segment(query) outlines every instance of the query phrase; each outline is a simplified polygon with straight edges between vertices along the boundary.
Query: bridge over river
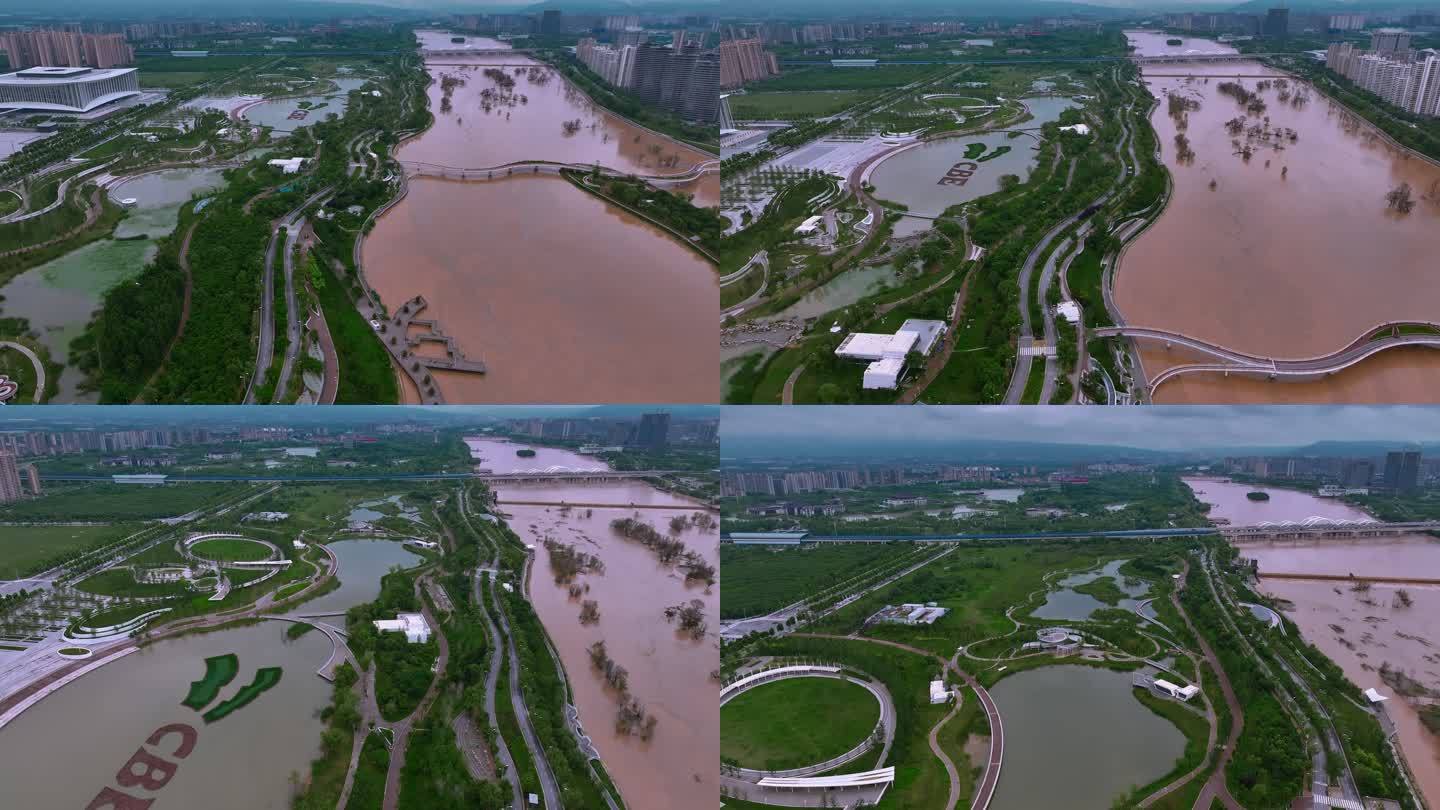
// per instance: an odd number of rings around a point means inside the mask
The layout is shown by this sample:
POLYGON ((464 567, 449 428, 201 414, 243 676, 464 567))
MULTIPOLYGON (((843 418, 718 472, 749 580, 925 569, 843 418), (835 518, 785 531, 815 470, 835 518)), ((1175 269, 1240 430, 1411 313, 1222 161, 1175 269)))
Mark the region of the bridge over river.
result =
POLYGON ((1128 326, 1103 327, 1093 330, 1095 337, 1122 337, 1163 343, 1165 349, 1178 347, 1212 358, 1216 361, 1181 364, 1163 370, 1147 382, 1151 394, 1166 382, 1184 375, 1202 373, 1228 375, 1239 374, 1281 381, 1306 381, 1331 376, 1388 349, 1419 346, 1440 348, 1440 322, 1420 321, 1393 321, 1374 325, 1341 348, 1328 354, 1305 358, 1281 358, 1245 352, 1176 331, 1148 327, 1128 326))
POLYGON ((487 167, 460 167, 414 160, 399 160, 408 177, 431 177, 458 181, 477 182, 500 180, 519 175, 559 175, 564 171, 589 173, 598 171, 604 177, 633 177, 657 188, 669 188, 692 183, 707 174, 718 173, 720 169, 720 160, 708 160, 694 165, 678 173, 643 175, 617 171, 597 164, 563 163, 548 161, 519 161, 487 167))
POLYGON ((474 475, 477 479, 498 483, 603 483, 650 478, 682 472, 677 470, 660 470, 628 471, 601 469, 589 470, 559 469, 524 470, 500 473, 480 471, 474 475))

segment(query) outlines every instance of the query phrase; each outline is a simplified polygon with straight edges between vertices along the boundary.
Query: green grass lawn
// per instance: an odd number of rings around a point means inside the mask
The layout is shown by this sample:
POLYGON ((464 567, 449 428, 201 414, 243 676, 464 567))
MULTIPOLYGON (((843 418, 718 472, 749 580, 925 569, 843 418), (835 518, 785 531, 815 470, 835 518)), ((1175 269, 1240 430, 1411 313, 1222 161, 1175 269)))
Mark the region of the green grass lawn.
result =
POLYGON ((114 526, 7 526, 0 530, 0 579, 17 578, 32 566, 74 551, 96 547, 115 540, 124 535, 129 530, 114 526))
POLYGON ((1045 367, 1046 363, 1045 358, 1036 356, 1032 361, 1029 373, 1022 397, 1022 404, 1037 404, 1043 387, 1045 367))
POLYGON ((137 583, 129 569, 121 568, 103 571, 76 584, 77 589, 92 594, 113 596, 130 597, 182 596, 191 593, 183 583, 137 583))
POLYGON ((150 519, 179 516, 216 502, 227 495, 238 495, 244 485, 213 483, 174 484, 162 486, 144 486, 104 483, 48 489, 42 497, 8 504, 0 509, 0 519, 13 521, 42 520, 88 521, 150 519))
POLYGON ((721 753, 723 759, 756 769, 779 770, 819 763, 844 753, 865 739, 873 730, 879 718, 879 705, 870 693, 858 684, 827 678, 796 678, 763 685, 732 699, 721 709, 721 753))
POLYGON ((721 308, 727 308, 747 299, 757 291, 765 277, 764 271, 754 268, 739 280, 721 288, 721 308))
POLYGON ((721 616, 727 618, 738 618, 763 614, 799 600, 837 583, 863 573, 867 570, 903 553, 886 544, 843 544, 801 549, 776 550, 728 545, 721 546, 721 565, 726 579, 721 595, 721 616))
MULTIPOLYGON (((942 764, 929 750, 926 739, 931 728, 952 709, 949 705, 929 705, 926 686, 937 668, 931 656, 906 653, 864 641, 791 637, 762 646, 761 654, 799 655, 814 660, 836 661, 856 668, 880 680, 890 691, 896 705, 896 735, 887 764, 896 767, 896 780, 879 805, 880 810, 902 810, 943 807, 948 790, 948 780, 942 764)), ((858 769, 862 763, 852 763, 858 769)))
POLYGON ((807 90, 848 90, 869 89, 892 90, 921 79, 935 77, 953 68, 942 66, 912 65, 887 65, 883 64, 869 71, 822 66, 788 69, 783 75, 747 86, 751 93, 764 92, 807 90))
POLYGON ((140 73, 141 87, 181 88, 202 82, 212 78, 211 74, 200 72, 185 72, 178 71, 165 73, 140 73))
POLYGON ((267 559, 271 554, 270 549, 259 543, 241 539, 229 538, 219 538, 199 542, 190 547, 190 552, 203 559, 221 561, 253 561, 267 559))
POLYGON ((347 810, 379 810, 383 804, 385 784, 389 762, 389 755, 383 740, 378 733, 373 733, 366 737, 363 745, 351 795, 346 806, 347 810))
POLYGON ((90 627, 107 627, 121 624, 140 615, 164 608, 166 604, 148 602, 137 604, 127 605, 100 611, 86 618, 83 623, 90 627))
POLYGON ((816 91, 766 92, 731 96, 729 100, 734 117, 738 120, 772 120, 829 116, 839 113, 868 97, 870 93, 860 90, 822 90, 816 91))

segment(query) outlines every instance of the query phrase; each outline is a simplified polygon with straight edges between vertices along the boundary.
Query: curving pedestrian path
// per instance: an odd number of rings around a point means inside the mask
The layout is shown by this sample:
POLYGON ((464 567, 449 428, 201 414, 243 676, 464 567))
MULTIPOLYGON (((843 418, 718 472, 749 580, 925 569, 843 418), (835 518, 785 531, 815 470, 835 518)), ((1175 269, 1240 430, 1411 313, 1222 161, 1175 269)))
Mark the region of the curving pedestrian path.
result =
MULTIPOLYGON (((429 575, 415 579, 415 595, 425 619, 435 631, 434 635, 439 645, 439 653, 429 688, 414 711, 403 719, 389 725, 393 737, 382 806, 383 810, 397 810, 403 769, 405 764, 410 735, 417 721, 424 718, 436 697, 444 680, 449 656, 448 642, 438 621, 431 611, 421 592, 429 575)), ((375 694, 373 688, 369 693, 373 702, 375 694)), ((372 666, 371 678, 375 677, 372 666)))
POLYGON ((46 371, 43 363, 37 354, 29 347, 15 341, 0 341, 0 349, 11 349, 21 353, 32 363, 36 377, 36 389, 32 395, 32 402, 39 405, 43 400, 46 387, 46 371))
POLYGON ((752 682, 739 684, 733 682, 722 690, 721 708, 740 695, 755 688, 780 681, 801 678, 825 678, 849 682, 862 687, 874 697, 880 707, 880 715, 875 728, 857 745, 849 751, 822 762, 795 768, 775 770, 763 770, 736 766, 732 770, 739 778, 722 773, 722 783, 733 782, 735 787, 747 790, 755 789, 753 784, 766 777, 786 778, 815 776, 832 771, 860 758, 875 747, 874 733, 881 732, 881 751, 874 767, 881 768, 886 761, 894 739, 896 713, 892 697, 883 684, 876 680, 860 678, 843 671, 841 667, 817 665, 812 667, 783 667, 774 672, 775 677, 759 677, 752 682))
POLYGON ((499 602, 498 589, 491 588, 492 606, 497 614, 511 664, 508 670, 510 694, 515 716, 525 743, 531 754, 539 778, 544 806, 549 810, 562 810, 559 787, 544 750, 538 740, 529 711, 524 699, 520 684, 518 651, 505 612, 499 602))
MULTIPOLYGON (((937 659, 943 669, 956 675, 974 691, 981 706, 985 710, 991 731, 989 756, 971 802, 971 810, 986 810, 993 798, 1003 764, 1004 744, 1003 722, 998 708, 986 689, 970 674, 957 665, 959 654, 948 660, 935 653, 898 642, 861 636, 844 636, 829 634, 795 633, 795 637, 808 637, 874 643, 937 659)), ((929 739, 931 749, 945 766, 950 780, 949 796, 945 810, 954 810, 958 805, 960 788, 958 772, 953 763, 938 745, 938 730, 954 715, 953 711, 932 729, 929 739)))

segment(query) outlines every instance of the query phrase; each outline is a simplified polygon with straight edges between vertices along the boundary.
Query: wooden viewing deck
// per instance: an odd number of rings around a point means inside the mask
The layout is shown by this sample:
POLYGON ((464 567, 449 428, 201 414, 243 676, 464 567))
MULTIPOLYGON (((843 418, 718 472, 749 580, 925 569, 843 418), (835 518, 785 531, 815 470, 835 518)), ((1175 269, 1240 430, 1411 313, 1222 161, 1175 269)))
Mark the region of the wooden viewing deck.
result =
POLYGON ((464 353, 453 336, 446 334, 437 320, 417 317, 428 307, 428 300, 418 295, 400 306, 397 313, 384 322, 381 330, 382 342, 417 388, 424 404, 440 404, 444 400, 430 372, 437 370, 483 374, 488 370, 483 360, 470 359, 464 353), (421 346, 433 343, 443 345, 445 357, 435 357, 415 353, 421 346), (428 330, 420 334, 410 335, 411 327, 428 330))

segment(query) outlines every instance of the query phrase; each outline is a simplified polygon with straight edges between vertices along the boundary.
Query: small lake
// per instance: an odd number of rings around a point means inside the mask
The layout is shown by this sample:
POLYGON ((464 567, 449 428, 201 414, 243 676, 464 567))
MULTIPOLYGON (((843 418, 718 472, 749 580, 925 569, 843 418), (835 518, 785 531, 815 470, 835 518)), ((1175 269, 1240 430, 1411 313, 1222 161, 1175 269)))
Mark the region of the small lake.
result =
POLYGON ((412 521, 420 521, 419 510, 403 503, 402 496, 393 495, 386 498, 361 502, 348 514, 347 519, 352 522, 358 521, 371 522, 379 520, 384 517, 393 516, 412 521), (399 510, 398 514, 391 514, 377 509, 386 503, 399 510))
POLYGON ((895 271, 889 263, 870 267, 862 267, 844 272, 822 285, 810 291, 794 304, 777 314, 773 319, 788 319, 792 318, 809 319, 854 303, 881 290, 887 285, 895 283, 895 271))
MULTIPOLYGON (((1034 166, 1039 143, 1033 135, 1002 131, 939 140, 920 144, 885 159, 874 168, 869 179, 875 188, 875 196, 906 205, 910 213, 931 217, 941 215, 947 208, 999 191, 1002 175, 1017 175, 1024 183, 1034 166), (947 173, 958 167, 973 173, 963 178, 947 178, 947 173), (979 143, 985 147, 978 157, 966 157, 971 145, 979 143), (999 154, 1002 146, 1009 150, 999 154)), ((1078 106, 1072 99, 1055 96, 1022 99, 1032 117, 1016 126, 1021 129, 1037 129, 1045 123, 1056 120, 1063 111, 1078 106)), ((895 225, 894 235, 905 236, 928 229, 933 223, 927 219, 904 217, 895 225)))
POLYGON ((369 79, 333 79, 338 88, 337 92, 266 101, 249 108, 243 113, 244 119, 256 125, 271 127, 276 133, 287 133, 323 120, 331 114, 343 117, 348 105, 348 93, 363 86, 369 79))
MULTIPOLYGON (((319 753, 321 723, 317 713, 330 702, 331 685, 315 674, 331 653, 327 636, 315 632, 287 642, 282 622, 263 622, 257 625, 163 641, 107 665, 42 700, 0 731, 0 784, 4 784, 6 808, 85 808, 105 786, 114 786, 116 773, 155 730, 170 723, 185 723, 199 731, 195 747, 160 794, 155 808, 205 808, 209 810, 285 810, 291 806, 292 773, 308 774, 309 761, 319 753), (237 654, 241 670, 227 694, 252 679, 259 667, 282 667, 282 680, 246 707, 215 723, 205 724, 197 712, 182 705, 191 683, 205 674, 205 657, 237 654)), ((164 741, 172 747, 179 739, 171 735, 164 741)))
POLYGON ((1149 593, 1149 584, 1142 581, 1133 586, 1126 586, 1125 577, 1118 571, 1128 560, 1115 560, 1095 570, 1070 575, 1059 580, 1060 589, 1049 592, 1045 603, 1031 613, 1033 617, 1045 619, 1068 619, 1079 620, 1088 619, 1095 611, 1108 608, 1131 610, 1149 593), (1121 598, 1117 605, 1108 605, 1093 597, 1073 590, 1075 586, 1083 585, 1105 577, 1113 578, 1117 586, 1131 598, 1121 598))
POLYGON ((1072 810, 1109 810, 1114 799, 1135 785, 1143 785, 1165 775, 1183 754, 1185 738, 1177 728, 1142 705, 1132 694, 1131 673, 1074 665, 1038 668, 1007 677, 989 690, 1003 718, 1006 739, 1004 763, 991 810, 1026 810, 1063 807, 1072 810))
MULTIPOLYGON (((193 194, 223 185, 222 171, 215 169, 178 169, 159 172, 123 182, 110 191, 111 199, 134 198, 138 201, 116 228, 115 238, 93 242, 18 275, 0 289, 0 315, 25 318, 56 362, 66 363, 71 341, 81 335, 104 295, 112 287, 138 274, 157 252, 156 240, 174 231, 181 206, 187 204, 193 194)), ((77 390, 84 377, 77 369, 67 366, 60 376, 56 403, 95 402, 97 397, 77 390)))
POLYGON ((340 587, 329 593, 303 604, 291 612, 310 614, 345 611, 354 606, 374 600, 380 593, 380 579, 394 566, 413 567, 425 559, 407 550, 400 542, 384 540, 343 540, 327 544, 338 558, 340 587))

